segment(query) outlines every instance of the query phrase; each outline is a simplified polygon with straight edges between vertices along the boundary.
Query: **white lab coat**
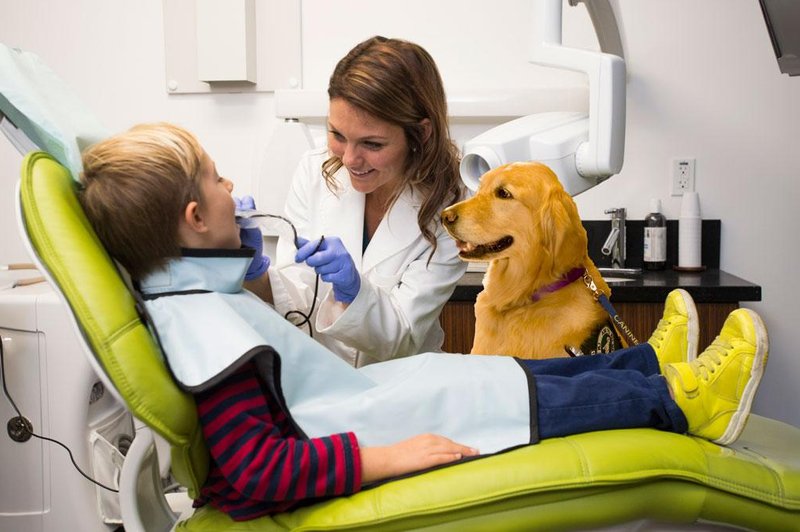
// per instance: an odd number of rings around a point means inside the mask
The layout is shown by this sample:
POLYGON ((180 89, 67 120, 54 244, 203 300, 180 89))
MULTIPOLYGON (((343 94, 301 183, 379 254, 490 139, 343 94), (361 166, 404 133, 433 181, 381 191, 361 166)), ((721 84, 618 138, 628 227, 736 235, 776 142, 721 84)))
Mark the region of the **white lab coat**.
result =
MULTIPOLYGON (((336 195, 329 190, 321 174, 321 166, 328 156, 327 149, 321 148, 306 153, 296 171, 286 204, 285 214, 295 224, 299 236, 314 240, 322 235, 340 237, 361 274, 361 288, 355 300, 346 308, 334 300, 331 285, 320 280, 317 308, 312 319, 315 338, 353 366, 359 367, 375 362, 427 352, 441 351, 444 335, 438 317, 466 268, 466 264, 459 259, 456 245, 436 219, 437 250, 428 263, 431 247, 419 231, 416 217, 421 204, 419 196, 406 190, 382 220, 365 252, 362 254, 365 195, 353 189, 345 168, 335 175, 341 186, 336 195)), ((276 310, 283 314, 296 308, 307 313, 313 297, 315 273, 310 267, 294 263, 295 248, 289 239, 281 238, 278 244, 276 264, 269 270, 276 310)))

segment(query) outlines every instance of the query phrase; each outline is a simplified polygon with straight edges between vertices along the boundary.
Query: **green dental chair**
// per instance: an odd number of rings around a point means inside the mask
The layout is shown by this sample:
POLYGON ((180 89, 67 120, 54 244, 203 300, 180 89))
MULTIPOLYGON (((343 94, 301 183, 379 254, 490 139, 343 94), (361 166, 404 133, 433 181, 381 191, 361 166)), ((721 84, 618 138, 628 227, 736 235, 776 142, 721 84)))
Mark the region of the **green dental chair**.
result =
POLYGON ((624 523, 637 530, 674 530, 678 525, 715 526, 761 530, 800 530, 800 429, 772 420, 753 415, 741 438, 732 447, 721 447, 696 438, 647 429, 596 432, 544 441, 540 444, 382 484, 352 496, 332 499, 286 513, 238 523, 210 507, 191 510, 184 500, 182 516, 164 498, 153 432, 169 443, 172 475, 194 497, 205 480, 209 462, 192 398, 174 384, 147 329, 139 319, 131 293, 86 220, 75 196, 75 184, 68 171, 46 153, 32 152, 24 158, 18 196, 18 214, 21 230, 33 257, 70 309, 78 332, 105 381, 143 425, 126 457, 119 487, 125 530, 247 531, 264 530, 557 530, 620 529, 624 523))

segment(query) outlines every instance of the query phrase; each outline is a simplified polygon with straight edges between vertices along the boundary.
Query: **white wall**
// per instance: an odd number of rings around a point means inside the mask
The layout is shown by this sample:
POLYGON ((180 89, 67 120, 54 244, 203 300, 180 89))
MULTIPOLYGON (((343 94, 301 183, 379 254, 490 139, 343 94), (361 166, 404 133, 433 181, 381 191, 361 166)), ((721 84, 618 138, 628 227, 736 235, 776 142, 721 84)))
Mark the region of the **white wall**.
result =
MULTIPOLYGON (((747 305, 761 313, 770 328, 771 359, 754 411, 800 426, 800 362, 792 332, 800 321, 796 265, 800 260, 793 211, 800 201, 800 79, 780 75, 757 2, 750 0, 619 0, 615 2, 622 30, 629 76, 626 157, 621 174, 576 198, 584 219, 602 219, 604 208, 626 206, 632 219, 644 218, 650 197, 661 198, 668 219, 679 217, 679 199, 669 196, 668 165, 673 157, 695 157, 697 185, 704 217, 722 219, 722 269, 763 286, 763 301, 747 305)), ((275 123, 272 94, 168 95, 165 90, 161 1, 81 0, 68 2, 0 0, 0 42, 37 53, 83 97, 104 123, 115 132, 140 121, 169 120, 195 131, 221 170, 235 181, 238 194, 251 193, 260 158, 259 149, 269 138, 275 123)), ((536 67, 525 63, 532 34, 532 0, 460 0, 373 2, 366 0, 304 0, 303 5, 304 87, 324 88, 336 60, 358 41, 375 33, 418 41, 436 58, 448 89, 527 87, 582 84, 583 80, 574 74, 536 67)), ((5 140, 0 143, 0 263, 26 260, 13 220, 13 187, 21 158, 5 140)), ((597 48, 584 7, 565 7, 564 44, 587 48, 597 48)))

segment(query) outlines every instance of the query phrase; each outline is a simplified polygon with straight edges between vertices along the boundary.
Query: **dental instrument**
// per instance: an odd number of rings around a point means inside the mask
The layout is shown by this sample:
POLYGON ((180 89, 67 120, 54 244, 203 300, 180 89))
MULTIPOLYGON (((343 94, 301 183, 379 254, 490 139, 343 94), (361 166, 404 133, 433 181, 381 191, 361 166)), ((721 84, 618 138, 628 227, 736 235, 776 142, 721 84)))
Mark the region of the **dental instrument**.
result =
MULTIPOLYGON (((297 250, 301 247, 296 228, 292 222, 287 218, 280 215, 270 214, 251 209, 235 210, 236 223, 243 228, 249 228, 260 226, 265 230, 275 229, 280 236, 280 231, 276 228, 289 226, 292 234, 292 240, 297 250), (271 224, 266 220, 272 220, 282 222, 278 224, 271 224)), ((309 335, 313 338, 313 328, 310 321, 316 306, 320 277, 316 274, 312 302, 311 306, 307 313, 297 309, 287 311, 283 317, 290 321, 299 328, 305 325, 308 327, 309 335), (292 319, 296 316, 299 316, 300 320, 292 319)), ((314 254, 321 247, 324 241, 324 234, 315 248, 314 254)))
POLYGON ((293 223, 288 219, 280 215, 270 214, 251 209, 238 210, 238 208, 235 212, 235 218, 237 225, 243 228, 250 228, 260 226, 267 230, 274 229, 278 227, 286 227, 281 224, 269 224, 268 220, 272 220, 281 221, 288 225, 292 232, 292 240, 296 248, 300 247, 297 231, 293 223), (265 217, 266 220, 258 220, 265 217))

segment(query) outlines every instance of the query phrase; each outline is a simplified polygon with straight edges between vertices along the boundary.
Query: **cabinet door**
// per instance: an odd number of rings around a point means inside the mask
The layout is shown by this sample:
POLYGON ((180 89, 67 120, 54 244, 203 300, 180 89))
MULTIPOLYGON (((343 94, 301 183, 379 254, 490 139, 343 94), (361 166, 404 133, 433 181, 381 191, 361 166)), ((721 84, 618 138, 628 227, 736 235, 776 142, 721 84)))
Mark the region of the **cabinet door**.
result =
MULTIPOLYGON (((36 438, 28 440, 23 443, 13 441, 4 431, 0 444, 0 469, 3 481, 0 485, 0 530, 40 530, 42 515, 49 506, 44 497, 46 487, 43 483, 50 473, 49 454, 44 453, 43 440, 36 438)), ((43 410, 41 381, 46 365, 42 363, 39 352, 40 344, 45 339, 37 332, 0 328, 0 340, 3 344, 4 383, 18 408, 31 423, 34 431, 40 434, 48 434, 42 415, 43 410)), ((4 397, 0 402, 0 418, 4 425, 18 414, 4 397)))
MULTIPOLYGON (((444 351, 454 353, 469 353, 473 342, 475 330, 474 302, 454 301, 446 304, 439 319, 445 332, 444 351)), ((663 303, 615 303, 614 306, 620 316, 640 342, 646 342, 656 327, 663 313, 663 303)), ((698 347, 700 352, 710 344, 719 332, 728 314, 740 305, 734 303, 697 303, 700 330, 698 347)))
POLYGON ((475 326, 474 303, 467 301, 451 301, 446 304, 440 316, 440 321, 445 334, 443 350, 450 353, 470 353, 473 342, 475 330, 475 326))

